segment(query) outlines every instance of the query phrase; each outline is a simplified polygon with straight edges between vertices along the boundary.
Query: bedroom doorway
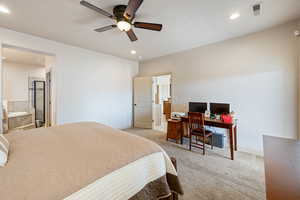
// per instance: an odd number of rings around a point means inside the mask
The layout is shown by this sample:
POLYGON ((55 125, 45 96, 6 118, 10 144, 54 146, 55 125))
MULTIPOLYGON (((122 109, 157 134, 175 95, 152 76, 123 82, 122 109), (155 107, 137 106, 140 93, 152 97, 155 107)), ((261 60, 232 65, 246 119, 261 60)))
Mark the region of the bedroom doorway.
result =
POLYGON ((7 133, 14 131, 18 131, 51 126, 52 122, 52 113, 54 109, 51 103, 52 95, 51 91, 53 87, 52 88, 51 76, 52 68, 54 65, 55 57, 51 55, 26 49, 3 44, 1 51, 2 59, 2 67, 1 71, 2 75, 2 93, 1 100, 2 104, 3 116, 1 121, 2 125, 2 132, 7 133))
POLYGON ((133 107, 134 111, 134 115, 133 119, 135 128, 139 128, 152 129, 166 132, 167 128, 167 117, 164 113, 164 102, 168 101, 169 103, 171 100, 171 74, 164 75, 149 77, 138 77, 134 79, 134 105, 133 107))

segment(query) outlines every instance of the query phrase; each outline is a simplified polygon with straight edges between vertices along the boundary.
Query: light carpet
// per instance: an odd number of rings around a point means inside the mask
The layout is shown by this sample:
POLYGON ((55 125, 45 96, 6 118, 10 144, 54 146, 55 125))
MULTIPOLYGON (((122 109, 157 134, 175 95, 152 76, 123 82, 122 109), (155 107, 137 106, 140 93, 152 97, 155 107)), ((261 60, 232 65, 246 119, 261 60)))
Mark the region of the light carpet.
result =
POLYGON ((176 158, 178 163, 178 172, 185 194, 180 200, 265 200, 264 167, 263 159, 261 157, 249 154, 248 153, 236 152, 234 161, 229 160, 229 150, 215 148, 211 151, 208 146, 205 157, 200 150, 193 148, 192 152, 188 150, 188 141, 184 141, 184 145, 181 145, 166 141, 166 133, 145 129, 127 129, 126 131, 149 139, 159 144, 171 156, 176 158))

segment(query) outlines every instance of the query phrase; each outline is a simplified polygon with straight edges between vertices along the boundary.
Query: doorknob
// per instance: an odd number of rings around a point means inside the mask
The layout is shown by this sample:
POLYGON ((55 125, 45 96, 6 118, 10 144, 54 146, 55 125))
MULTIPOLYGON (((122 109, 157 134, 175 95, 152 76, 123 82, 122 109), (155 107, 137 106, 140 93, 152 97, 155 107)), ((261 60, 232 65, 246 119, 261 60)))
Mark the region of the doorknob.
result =
POLYGON ((134 104, 134 106, 137 106, 137 104, 134 104))

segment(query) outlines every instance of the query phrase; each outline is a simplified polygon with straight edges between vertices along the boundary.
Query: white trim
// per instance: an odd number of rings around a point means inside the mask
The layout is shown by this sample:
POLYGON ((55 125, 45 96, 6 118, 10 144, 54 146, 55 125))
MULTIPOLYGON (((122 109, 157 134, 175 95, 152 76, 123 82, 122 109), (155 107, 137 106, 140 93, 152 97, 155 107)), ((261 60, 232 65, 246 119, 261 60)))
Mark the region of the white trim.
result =
POLYGON ((264 157, 264 153, 262 151, 258 151, 253 149, 243 147, 239 147, 238 145, 238 150, 239 152, 243 152, 251 154, 262 157, 264 157))

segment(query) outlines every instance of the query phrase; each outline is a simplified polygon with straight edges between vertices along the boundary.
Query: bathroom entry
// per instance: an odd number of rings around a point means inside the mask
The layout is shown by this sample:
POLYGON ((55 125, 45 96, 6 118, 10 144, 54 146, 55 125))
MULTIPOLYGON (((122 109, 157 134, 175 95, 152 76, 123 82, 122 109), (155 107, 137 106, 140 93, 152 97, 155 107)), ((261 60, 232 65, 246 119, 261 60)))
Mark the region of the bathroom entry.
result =
POLYGON ((2 124, 3 132, 18 131, 49 126, 51 125, 51 113, 53 110, 51 106, 49 106, 51 101, 51 93, 49 88, 53 88, 48 84, 52 84, 49 80, 51 76, 52 66, 54 65, 55 57, 50 55, 30 50, 7 45, 3 45, 2 50, 2 85, 3 89, 2 96, 2 110, 3 108, 2 124))

